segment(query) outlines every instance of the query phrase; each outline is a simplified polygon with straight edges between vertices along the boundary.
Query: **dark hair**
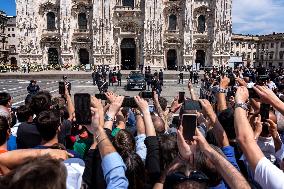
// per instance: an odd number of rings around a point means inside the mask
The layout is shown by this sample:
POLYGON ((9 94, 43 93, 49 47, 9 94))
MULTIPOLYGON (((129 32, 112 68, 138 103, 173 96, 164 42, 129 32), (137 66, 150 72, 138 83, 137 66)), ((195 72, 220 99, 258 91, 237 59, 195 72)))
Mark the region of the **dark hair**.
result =
POLYGON ((165 133, 165 123, 161 117, 154 115, 151 116, 152 120, 152 121, 154 125, 155 130, 157 134, 157 135, 161 135, 165 133))
POLYGON ((9 131, 9 125, 8 121, 5 117, 1 116, 0 117, 0 146, 4 144, 8 139, 7 134, 8 129, 9 131))
POLYGON ((129 186, 128 189, 144 189, 145 181, 145 169, 144 164, 140 156, 136 153, 134 151, 130 153, 126 151, 124 151, 124 152, 120 154, 127 168, 126 172, 125 173, 127 178, 129 182, 129 186))
POLYGON ((48 141, 49 141, 55 137, 59 126, 60 126, 60 118, 59 113, 53 110, 48 110, 50 111, 44 111, 39 114, 36 118, 36 125, 39 132, 43 140, 48 141))
POLYGON ((114 138, 113 140, 113 144, 116 149, 118 152, 119 153, 124 153, 125 151, 130 152, 136 151, 135 150, 135 140, 133 136, 129 131, 123 129, 121 130, 120 130, 114 138))
POLYGON ((0 95, 0 105, 7 106, 8 102, 12 99, 11 98, 10 94, 5 92, 1 92, 0 95))
POLYGON ((41 91, 36 94, 36 95, 32 97, 30 105, 30 107, 33 113, 37 115, 41 112, 47 110, 49 110, 51 106, 51 96, 49 92, 47 91, 41 91))
POLYGON ((27 120, 31 117, 29 116, 33 116, 33 114, 30 108, 28 107, 30 106, 25 105, 21 105, 23 106, 18 107, 16 111, 17 118, 19 122, 24 122, 29 121, 27 120))
POLYGON ((178 154, 177 140, 176 135, 173 134, 169 135, 163 134, 158 137, 160 150, 160 166, 162 170, 161 171, 165 170, 177 156, 178 154))
POLYGON ((15 189, 19 188, 24 189, 39 189, 37 188, 46 189, 65 189, 66 187, 67 170, 63 163, 58 160, 53 159, 49 156, 42 156, 40 157, 27 159, 25 163, 13 170, 9 173, 1 178, 0 179, 0 188, 11 189, 15 189))
POLYGON ((127 168, 126 173, 126 177, 128 178, 129 184, 129 189, 144 189, 145 177, 145 170, 143 162, 139 155, 135 152, 135 140, 132 134, 126 130, 122 129, 117 134, 114 138, 113 143, 113 144, 117 151, 121 156, 127 168))
POLYGON ((232 140, 236 138, 236 136, 234 126, 234 112, 232 108, 228 108, 228 109, 221 111, 219 115, 218 114, 218 119, 220 123, 223 127, 229 139, 232 140))
POLYGON ((161 107, 163 111, 165 111, 167 107, 167 100, 163 97, 159 97, 158 100, 161 107))
MULTIPOLYGON (((196 166, 197 170, 199 170, 206 174, 209 179, 208 184, 208 186, 213 187, 217 186, 221 182, 222 178, 218 171, 218 167, 215 167, 215 166, 202 151, 198 150, 197 150, 195 158, 196 166)), ((210 146, 217 152, 226 159, 226 157, 220 148, 216 146, 211 144, 210 146)))

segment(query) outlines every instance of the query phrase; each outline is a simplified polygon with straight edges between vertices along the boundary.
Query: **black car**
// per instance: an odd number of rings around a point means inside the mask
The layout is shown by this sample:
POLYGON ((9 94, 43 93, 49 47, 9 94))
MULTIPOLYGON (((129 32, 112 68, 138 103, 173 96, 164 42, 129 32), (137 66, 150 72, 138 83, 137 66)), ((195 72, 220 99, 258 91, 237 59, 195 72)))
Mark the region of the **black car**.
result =
POLYGON ((126 89, 129 90, 146 90, 146 83, 144 75, 139 72, 131 72, 129 76, 127 78, 127 82, 126 89))

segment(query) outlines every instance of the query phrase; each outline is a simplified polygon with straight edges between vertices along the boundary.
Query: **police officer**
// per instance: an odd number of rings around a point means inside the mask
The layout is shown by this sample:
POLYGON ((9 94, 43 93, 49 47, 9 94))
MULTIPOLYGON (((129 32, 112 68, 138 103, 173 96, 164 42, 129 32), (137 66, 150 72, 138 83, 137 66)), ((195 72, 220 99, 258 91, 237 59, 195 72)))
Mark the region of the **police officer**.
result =
POLYGON ((117 77, 118 85, 116 86, 121 86, 121 81, 122 75, 120 70, 118 70, 117 77))
POLYGON ((181 81, 183 85, 183 73, 180 69, 179 78, 179 83, 178 83, 179 85, 181 81))
POLYGON ((160 69, 159 76, 160 85, 163 86, 163 73, 162 69, 160 69))
POLYGON ((29 86, 28 84, 27 90, 30 96, 34 96, 35 95, 39 92, 40 88, 36 83, 37 83, 36 80, 31 80, 29 86))

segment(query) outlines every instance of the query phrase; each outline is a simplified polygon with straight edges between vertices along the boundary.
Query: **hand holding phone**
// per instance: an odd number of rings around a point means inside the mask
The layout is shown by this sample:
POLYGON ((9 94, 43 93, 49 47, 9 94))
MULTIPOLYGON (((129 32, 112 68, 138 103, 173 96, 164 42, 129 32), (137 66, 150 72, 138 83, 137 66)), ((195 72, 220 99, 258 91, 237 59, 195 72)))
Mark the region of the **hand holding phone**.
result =
POLYGON ((87 125, 91 124, 91 109, 90 111, 91 98, 90 94, 86 93, 77 93, 74 95, 75 109, 76 123, 78 124, 87 125))
POLYGON ((195 131, 197 126, 197 114, 183 114, 182 117, 183 134, 185 140, 193 140, 193 136, 195 135, 195 131))

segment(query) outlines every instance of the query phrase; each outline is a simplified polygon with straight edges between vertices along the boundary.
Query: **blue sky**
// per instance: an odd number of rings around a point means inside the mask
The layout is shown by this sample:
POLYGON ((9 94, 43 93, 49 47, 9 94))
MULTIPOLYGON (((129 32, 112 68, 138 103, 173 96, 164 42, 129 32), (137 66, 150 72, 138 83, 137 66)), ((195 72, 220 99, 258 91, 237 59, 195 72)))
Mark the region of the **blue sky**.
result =
MULTIPOLYGON (((234 33, 249 34, 266 34, 274 32, 284 32, 284 0, 233 0, 233 31, 234 33)), ((0 0, 0 10, 4 10, 8 15, 16 15, 15 0, 0 0)))

